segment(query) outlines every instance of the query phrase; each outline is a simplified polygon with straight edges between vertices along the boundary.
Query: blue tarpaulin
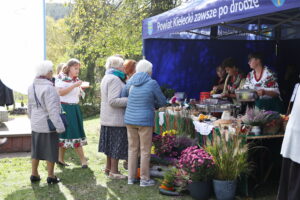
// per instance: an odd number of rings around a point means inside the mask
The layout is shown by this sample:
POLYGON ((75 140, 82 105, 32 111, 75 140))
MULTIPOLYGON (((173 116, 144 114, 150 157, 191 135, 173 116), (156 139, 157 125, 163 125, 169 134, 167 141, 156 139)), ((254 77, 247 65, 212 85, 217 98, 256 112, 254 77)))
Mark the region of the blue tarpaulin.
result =
POLYGON ((263 51, 266 58, 265 62, 267 66, 276 71, 275 66, 276 59, 275 52, 275 41, 268 41, 224 40, 191 40, 169 39, 149 39, 144 41, 147 48, 145 51, 145 55, 146 59, 153 63, 153 72, 152 76, 160 85, 168 88, 172 88, 179 92, 185 92, 188 98, 194 98, 199 99, 199 93, 205 91, 210 91, 216 78, 216 67, 227 57, 231 56, 235 58, 237 65, 245 75, 251 70, 248 64, 247 54, 256 51, 263 51))
POLYGON ((154 38, 162 38, 164 35, 176 32, 180 32, 225 23, 237 21, 237 20, 250 18, 256 16, 265 15, 291 9, 300 8, 300 0, 195 0, 193 1, 182 5, 164 13, 143 20, 143 39, 154 38))

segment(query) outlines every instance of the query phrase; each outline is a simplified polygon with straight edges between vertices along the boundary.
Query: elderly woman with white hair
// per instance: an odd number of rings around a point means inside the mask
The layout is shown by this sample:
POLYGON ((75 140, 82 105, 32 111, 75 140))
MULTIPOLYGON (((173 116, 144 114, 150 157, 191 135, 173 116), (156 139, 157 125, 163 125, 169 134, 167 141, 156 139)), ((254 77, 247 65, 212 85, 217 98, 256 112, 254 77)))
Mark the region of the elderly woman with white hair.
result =
POLYGON ((31 182, 37 182, 41 180, 38 171, 39 160, 47 160, 47 165, 48 174, 47 183, 50 184, 54 184, 60 181, 54 174, 54 166, 58 159, 58 152, 59 144, 58 133, 61 133, 65 131, 64 125, 60 116, 60 101, 59 96, 52 82, 51 83, 52 75, 53 65, 51 61, 43 61, 37 66, 37 70, 36 77, 33 83, 29 88, 28 93, 28 115, 30 119, 31 123, 32 135, 32 146, 31 150, 32 164, 32 174, 30 178, 31 182), (56 131, 50 132, 47 120, 50 119, 55 127, 56 127, 56 131))
POLYGON ((140 186, 144 187, 155 185, 155 181, 150 179, 150 174, 149 170, 150 162, 150 154, 151 150, 154 121, 154 110, 165 105, 166 103, 166 99, 161 90, 157 82, 151 78, 152 70, 152 64, 146 60, 140 60, 136 67, 136 72, 127 83, 120 96, 128 96, 128 100, 125 115, 125 123, 127 128, 128 140, 128 147, 129 145, 128 154, 128 184, 134 184, 137 170, 138 155, 140 151, 140 178, 141 176, 140 186))
POLYGON ((124 118, 125 108, 127 104, 127 98, 120 98, 121 91, 125 84, 126 76, 123 71, 124 69, 123 64, 124 60, 121 58, 116 56, 112 56, 107 59, 105 67, 106 67, 106 72, 101 82, 101 110, 100 115, 101 125, 99 145, 99 152, 105 153, 107 157, 106 164, 105 174, 114 179, 124 179, 127 177, 118 171, 118 165, 119 159, 127 160, 128 154, 127 131, 124 122, 124 118))

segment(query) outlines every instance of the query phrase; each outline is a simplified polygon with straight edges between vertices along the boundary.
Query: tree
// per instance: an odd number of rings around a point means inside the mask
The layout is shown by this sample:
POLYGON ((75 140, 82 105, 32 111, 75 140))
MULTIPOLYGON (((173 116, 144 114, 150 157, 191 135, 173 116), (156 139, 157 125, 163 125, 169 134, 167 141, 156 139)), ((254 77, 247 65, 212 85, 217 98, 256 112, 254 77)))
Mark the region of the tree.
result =
POLYGON ((47 16, 46 19, 46 46, 47 44, 46 51, 46 55, 47 59, 51 60, 55 65, 62 62, 66 62, 69 58, 69 54, 71 47, 72 42, 69 34, 67 31, 67 26, 65 23, 65 19, 60 19, 56 21, 51 17, 47 16))
POLYGON ((86 101, 89 102, 95 103, 96 99, 95 96, 96 92, 99 88, 99 81, 95 81, 95 77, 102 77, 105 70, 98 70, 99 67, 103 67, 107 57, 116 54, 122 54, 125 58, 138 59, 142 58, 142 20, 152 15, 172 8, 179 3, 175 0, 88 0, 76 0, 70 15, 66 20, 72 40, 74 44, 71 56, 80 59, 83 63, 81 78, 90 82, 92 87, 89 89, 86 101), (100 72, 103 74, 94 74, 100 72))

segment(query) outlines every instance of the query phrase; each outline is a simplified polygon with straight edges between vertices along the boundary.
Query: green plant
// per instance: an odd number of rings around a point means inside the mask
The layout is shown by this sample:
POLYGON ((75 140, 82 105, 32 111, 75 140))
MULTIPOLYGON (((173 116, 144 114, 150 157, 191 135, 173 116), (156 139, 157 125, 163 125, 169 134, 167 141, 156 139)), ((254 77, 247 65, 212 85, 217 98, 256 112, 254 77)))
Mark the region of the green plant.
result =
POLYGON ((166 98, 169 99, 174 96, 175 92, 175 90, 171 88, 167 85, 163 85, 162 84, 161 89, 166 98))
POLYGON ((167 171, 164 175, 163 182, 162 180, 162 185, 166 186, 167 188, 171 188, 175 186, 176 175, 178 170, 176 169, 178 168, 171 168, 171 169, 167 171))
POLYGON ((244 142, 242 137, 239 134, 227 132, 221 133, 217 130, 213 137, 212 141, 208 141, 206 148, 205 146, 206 151, 210 153, 213 157, 215 165, 215 179, 222 180, 234 180, 238 178, 242 173, 247 173, 249 169, 249 166, 247 158, 248 156, 248 145, 244 142))

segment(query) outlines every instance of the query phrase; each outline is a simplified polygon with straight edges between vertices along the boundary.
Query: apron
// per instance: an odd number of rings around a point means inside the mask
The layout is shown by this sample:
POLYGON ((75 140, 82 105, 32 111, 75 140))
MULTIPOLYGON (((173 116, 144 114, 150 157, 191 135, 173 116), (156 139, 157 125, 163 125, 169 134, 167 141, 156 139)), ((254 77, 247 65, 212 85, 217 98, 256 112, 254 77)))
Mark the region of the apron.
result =
POLYGON ((282 146, 281 153, 283 157, 291 159, 291 160, 300 164, 300 146, 299 148, 300 140, 300 125, 299 121, 300 117, 300 90, 298 87, 298 89, 294 103, 294 105, 287 125, 283 142, 282 146))

